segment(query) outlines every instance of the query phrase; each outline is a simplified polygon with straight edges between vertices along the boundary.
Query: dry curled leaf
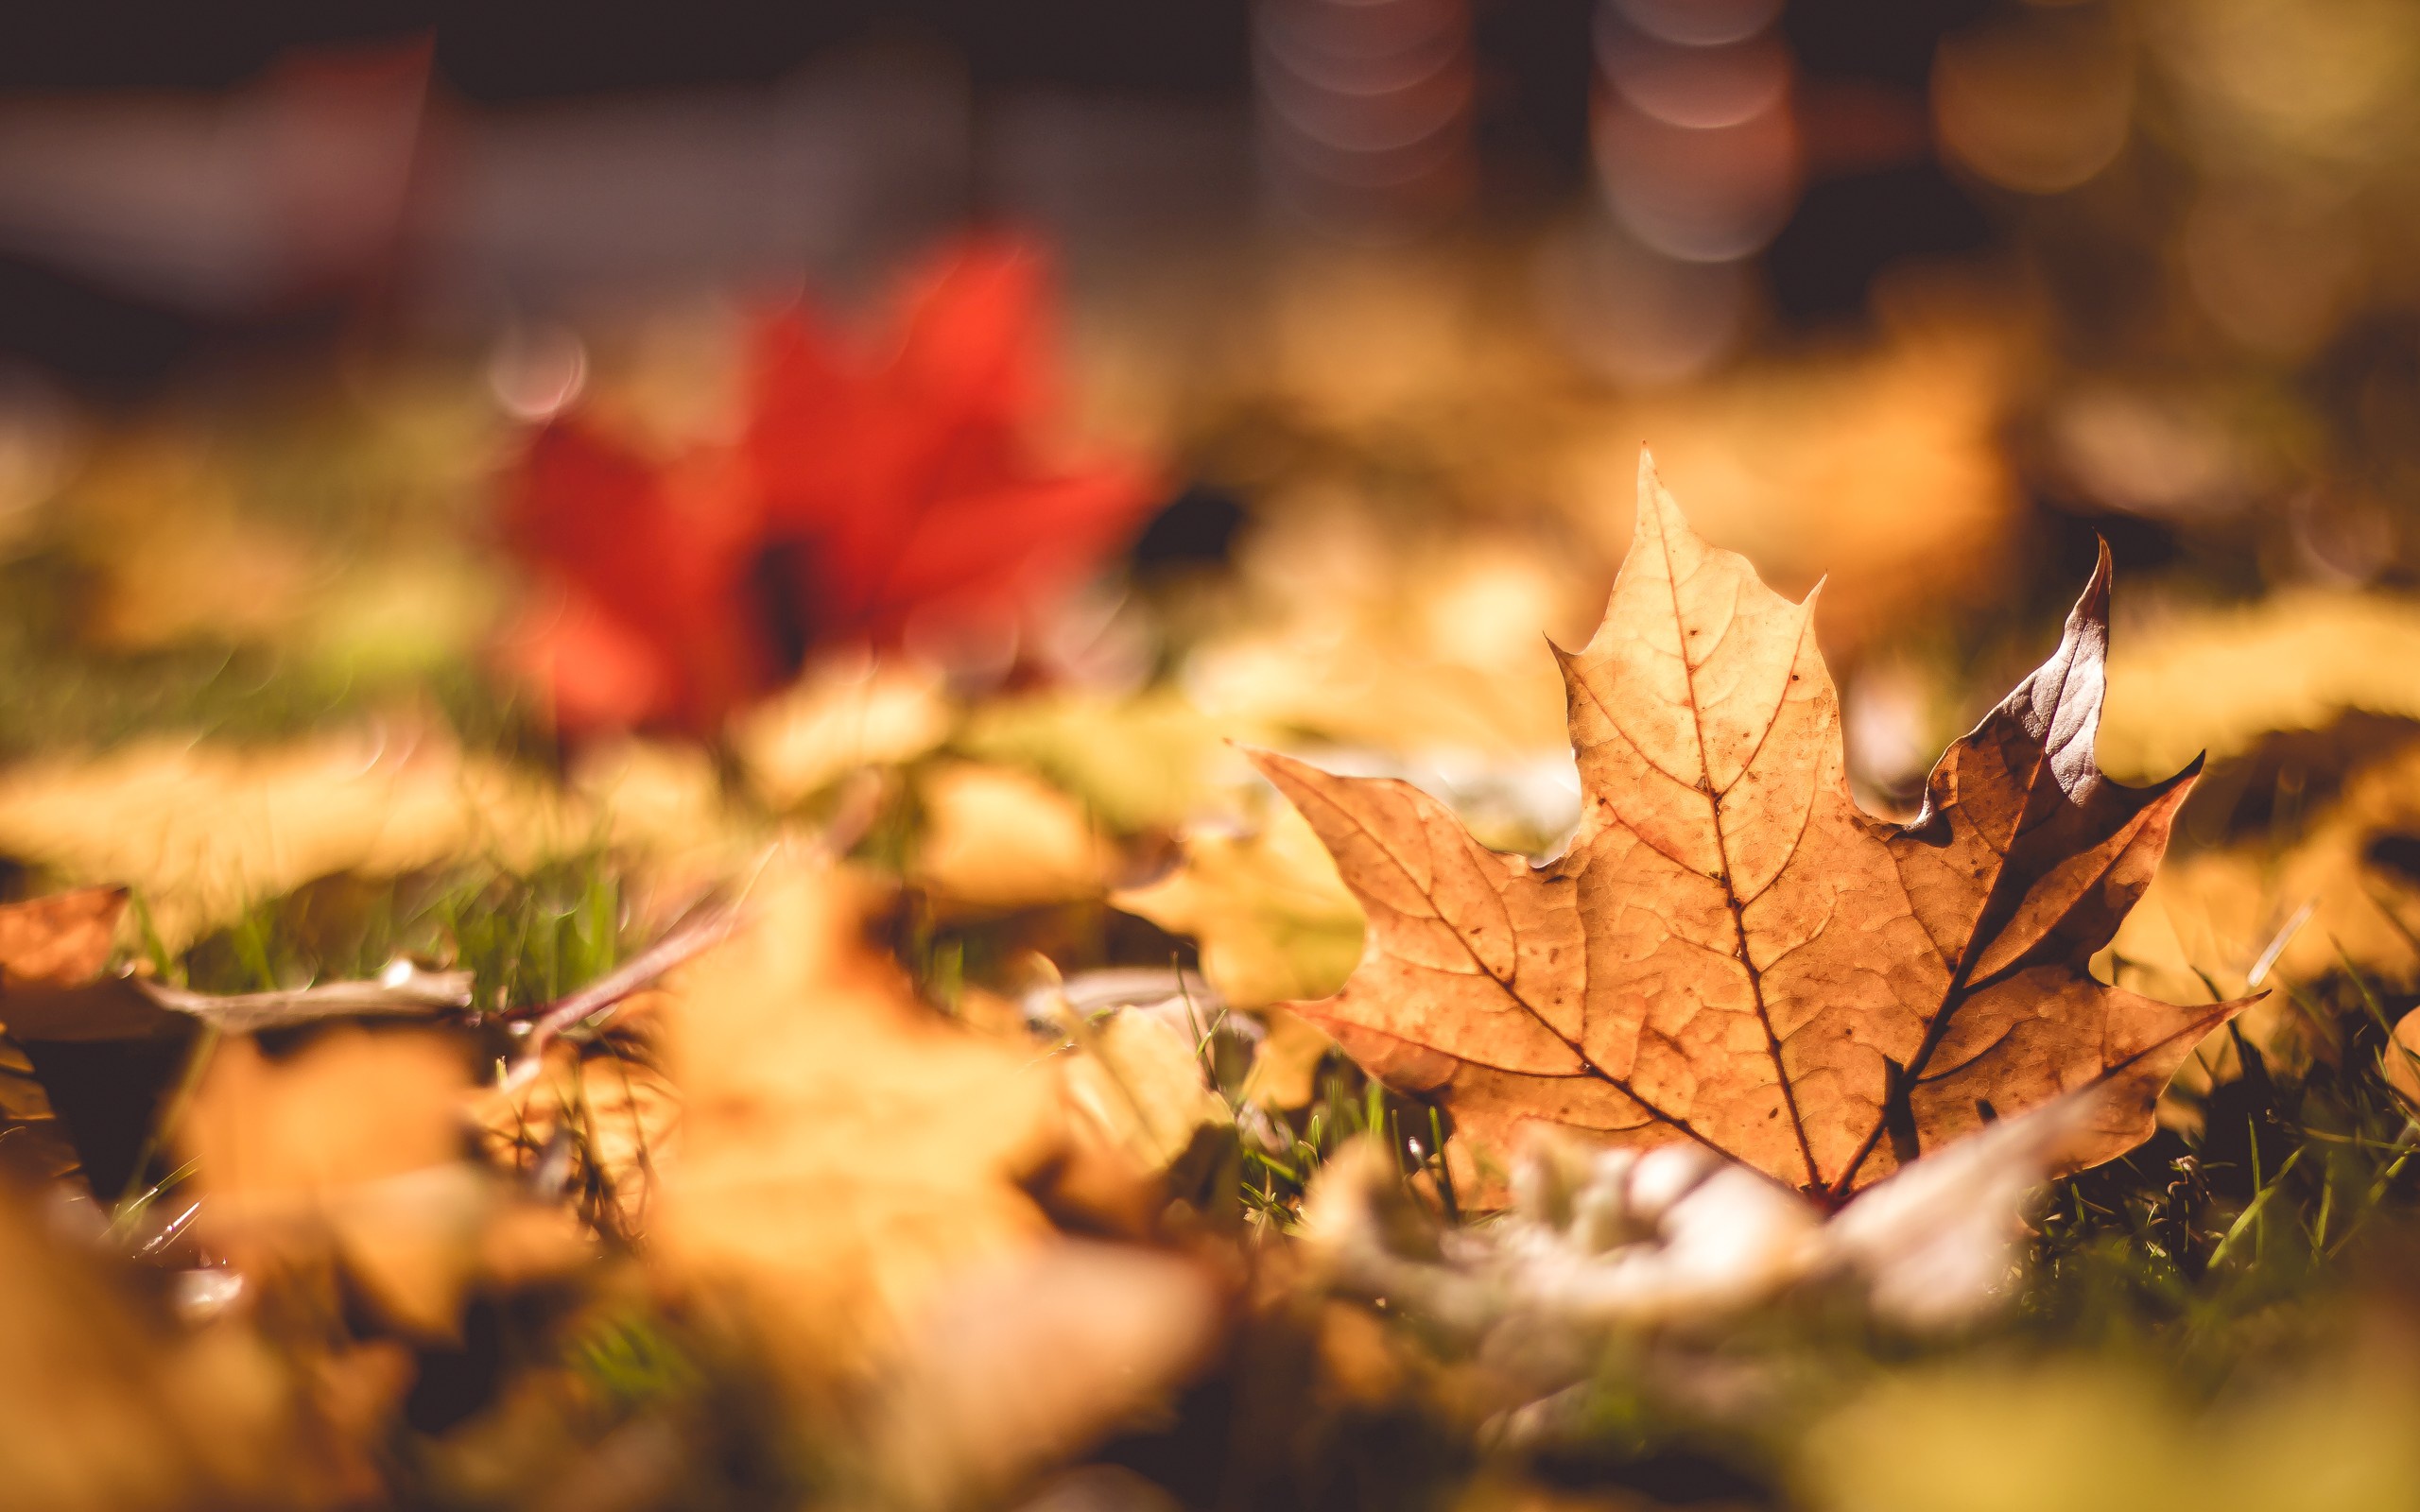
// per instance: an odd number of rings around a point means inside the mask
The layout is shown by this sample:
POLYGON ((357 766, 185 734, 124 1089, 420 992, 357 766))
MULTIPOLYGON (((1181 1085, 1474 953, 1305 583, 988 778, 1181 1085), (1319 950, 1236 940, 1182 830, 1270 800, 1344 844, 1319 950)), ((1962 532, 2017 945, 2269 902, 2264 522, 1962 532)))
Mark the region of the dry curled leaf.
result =
POLYGON ((900 967, 863 938, 870 890, 863 879, 814 855, 786 850, 767 858, 732 936, 670 978, 662 1013, 668 1064, 683 1104, 680 1154, 663 1169, 649 1236, 648 1261, 700 1309, 742 1332, 793 1397, 827 1409, 852 1402, 871 1414, 859 1469, 882 1486, 881 1505, 969 1504, 1030 1469, 1035 1457, 1076 1449, 1182 1377, 1216 1335, 1216 1300, 1207 1280, 1191 1264, 1137 1249, 1077 1244, 1057 1232, 1030 1188, 1064 1200, 1082 1189, 1115 1206, 1115 1183, 1150 1184, 1109 1150, 1105 1171, 1083 1175, 1083 1120, 1073 1115, 1061 1060, 1030 1043, 979 1037, 918 1002, 900 967))
POLYGON ((29 1059, 9 1032, 26 995, 74 989, 94 981, 107 964, 129 896, 123 887, 88 887, 0 907, 0 1156, 30 1174, 56 1179, 75 1177, 82 1163, 29 1059))
POLYGON ((1444 1104, 1465 1146, 1505 1152, 1522 1125, 1545 1122, 1642 1146, 1693 1141, 1835 1203, 1944 1143, 2087 1086, 2103 1091, 2062 1162, 2071 1167, 2111 1159, 2150 1135, 2157 1093, 2198 1040, 2242 1005, 2173 1005, 2099 984, 2085 966, 2149 883, 2193 770, 2140 790, 2111 783, 2094 764, 2109 581, 2106 553, 2051 658, 1946 752, 1928 780, 1926 811, 1903 827, 1858 810, 1844 780, 1838 699, 1812 636, 1813 597, 1794 606, 1764 587, 1745 559, 1698 540, 1642 456, 1636 534, 1599 629, 1579 653, 1560 653, 1586 807, 1563 858, 1545 868, 1482 849, 1447 808, 1402 782, 1341 779, 1273 754, 1259 761, 1317 830, 1372 920, 1361 965, 1337 996, 1301 1007, 1381 1080, 1444 1104))
POLYGON ((124 887, 93 886, 0 907, 0 991, 34 987, 75 987, 90 981, 105 968, 129 898, 124 887))
POLYGON ((2070 1133, 2091 1118, 2091 1094, 2053 1102, 1904 1168, 1831 1214, 1751 1170, 1685 1142, 1648 1151, 1591 1148, 1544 1130, 1521 1152, 1512 1178, 1512 1209, 1492 1224, 1443 1227, 1411 1195, 1393 1154, 1365 1139, 1324 1166, 1305 1203, 1305 1233, 1325 1284, 1405 1308, 1449 1331, 1497 1339, 1492 1357, 1528 1372, 1590 1368, 1594 1354, 1567 1349, 1567 1341, 1620 1326, 1686 1327, 1735 1319, 1795 1289, 1845 1289, 1876 1319, 1916 1332, 1959 1326, 2005 1301, 2025 1235, 2027 1197, 2040 1187, 2070 1133))

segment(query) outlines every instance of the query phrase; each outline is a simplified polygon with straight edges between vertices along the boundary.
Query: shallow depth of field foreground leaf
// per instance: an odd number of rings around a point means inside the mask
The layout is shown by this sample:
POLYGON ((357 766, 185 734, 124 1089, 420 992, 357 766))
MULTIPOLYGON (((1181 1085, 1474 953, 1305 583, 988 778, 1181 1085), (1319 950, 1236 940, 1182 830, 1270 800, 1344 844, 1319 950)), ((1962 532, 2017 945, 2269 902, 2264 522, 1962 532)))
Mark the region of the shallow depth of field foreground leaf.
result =
POLYGON ((1051 1160, 1058 1134, 1050 1078, 1009 1048, 960 1033, 922 1012, 895 967, 857 942, 861 910, 851 877, 810 860, 782 857, 749 894, 753 924, 678 975, 666 1014, 669 1065, 685 1103, 684 1151, 666 1179, 656 1238, 666 1258, 685 1271, 737 1285, 767 1318, 826 1332, 805 1354, 846 1359, 879 1346, 952 1264, 1041 1241, 1048 1220, 1015 1182, 1051 1160))
POLYGON ((2095 764, 2109 577, 2106 553, 2049 660, 1945 754, 1928 781, 1925 813, 1904 828, 1861 814, 1844 780, 1838 698, 1812 636, 1814 597, 1793 606, 1764 587, 1745 559, 1698 540, 1642 456, 1636 534, 1596 637, 1561 660, 1584 795, 1583 820, 1562 859, 1545 868, 1480 848, 1447 808, 1403 782, 1340 778, 1273 754, 1260 764, 1311 822, 1371 917, 1363 961, 1340 994, 1304 1008, 1377 1077, 1446 1105, 1461 1136, 1501 1162, 1523 1124, 1559 1124, 1641 1146, 1692 1140, 1834 1202, 1949 1140, 2087 1086, 2103 1091, 2060 1163, 2079 1167, 2113 1158, 2150 1136, 2157 1093, 2198 1040, 2242 1005, 2176 1006, 2099 984, 2085 967, 2150 882, 2194 770, 2140 790, 2110 782, 2095 764))
POLYGON ((665 1013, 671 1073, 685 1101, 682 1151, 666 1171, 651 1238, 670 1279, 735 1323, 800 1394, 813 1400, 877 1383, 868 1450, 895 1495, 939 1503, 1017 1474, 1037 1456, 1068 1451, 1171 1382, 1208 1349, 1217 1318, 1211 1288, 1193 1263, 1135 1246, 1080 1244, 1059 1235, 1032 1190, 1076 1204, 1079 1186, 1106 1202, 1122 1177, 1109 1151, 1081 1149, 1058 1063, 1030 1042, 984 1040, 919 1004, 896 964, 864 944, 862 881, 813 856, 786 851, 770 860, 748 894, 750 924, 672 979, 665 1013), (1088 1158, 1109 1167, 1085 1185, 1088 1158))

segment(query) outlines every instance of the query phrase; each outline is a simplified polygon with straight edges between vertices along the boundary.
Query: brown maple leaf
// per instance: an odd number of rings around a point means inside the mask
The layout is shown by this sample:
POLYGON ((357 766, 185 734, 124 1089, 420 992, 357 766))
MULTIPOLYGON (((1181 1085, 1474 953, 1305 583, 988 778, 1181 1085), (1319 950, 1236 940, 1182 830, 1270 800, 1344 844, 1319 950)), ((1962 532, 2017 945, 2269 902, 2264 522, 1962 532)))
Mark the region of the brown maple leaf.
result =
POLYGON ((2065 1160, 2070 1170, 2115 1157, 2150 1135, 2157 1094, 2196 1042, 2243 1005, 2173 1005, 2099 984, 2086 967, 2150 881, 2199 765, 2146 789, 2115 784, 2095 765, 2110 569, 2106 549, 2051 658, 1946 752, 1928 780, 1926 811, 1905 827, 1860 813, 1844 781, 1838 699, 1811 631, 1814 595, 1794 606, 1764 587, 1745 559, 1697 539, 1642 455, 1636 533, 1599 631, 1578 654, 1559 650, 1585 801, 1581 826, 1561 859, 1542 867, 1481 848, 1445 806, 1401 781, 1340 778, 1275 754, 1255 759, 1315 828, 1370 916, 1362 962, 1338 995, 1300 1006, 1380 1080, 1443 1103, 1463 1140, 1502 1156, 1524 1123, 1561 1125, 1636 1146, 1694 1140, 1833 1203, 1942 1143, 2069 1091, 2100 1087, 2095 1117, 2065 1160))

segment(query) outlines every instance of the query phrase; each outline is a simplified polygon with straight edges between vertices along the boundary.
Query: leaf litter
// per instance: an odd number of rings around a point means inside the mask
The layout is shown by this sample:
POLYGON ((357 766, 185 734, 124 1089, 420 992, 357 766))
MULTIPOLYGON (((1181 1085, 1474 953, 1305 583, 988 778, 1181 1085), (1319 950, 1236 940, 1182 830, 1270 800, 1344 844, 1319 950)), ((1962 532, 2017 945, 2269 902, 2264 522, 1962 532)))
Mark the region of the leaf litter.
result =
MULTIPOLYGON (((899 656, 824 661, 700 742, 591 735, 544 766, 419 710, 282 745, 188 740, 46 754, 0 773, 0 835, 16 894, 96 884, 0 910, 0 1156, 50 1146, 0 1198, 0 1349, 47 1388, 0 1402, 9 1461, 43 1505, 1004 1505, 1081 1490, 1148 1505, 1638 1504, 1642 1498, 1878 1507, 2069 1459, 2100 1478, 2022 1481, 2054 1503, 2271 1504, 2292 1460, 2226 1444, 2290 1430, 2342 1465, 2344 1496, 2389 1501, 2414 1481, 2379 1444, 2420 1393, 2372 1341, 2391 1332, 2412 1152, 2398 765, 2377 761, 2260 847, 2191 843, 2152 878, 2190 780, 2121 788, 2092 759, 2108 580, 2097 574, 2051 662, 1947 755, 1913 825, 1866 818, 1846 795, 1830 679, 1791 606, 1645 491, 1636 528, 1697 572, 1625 568, 1604 631, 1563 664, 1585 799, 1582 828, 1545 868, 1479 846, 1545 847, 1549 804, 1495 801, 1541 770, 1556 712, 1538 605, 1602 588, 1495 521, 1422 553, 1368 543, 1366 582, 1296 581, 1292 609, 1214 625, 1141 693, 1037 694, 899 656), (1566 1025, 1580 1074, 1481 1000, 1563 952, 1537 1004, 1566 1025), (1258 788, 1222 738, 1291 751, 1258 788), (1903 1434, 1961 1450, 1886 1475, 1903 1434), (1362 845, 1336 818, 1358 812, 1418 844, 1362 845), (2156 1384, 2111 1387, 2105 1354, 2156 1384), (2289 1357, 2263 1393, 2229 1384, 2289 1357)), ((1905 492, 1957 494, 1931 534, 1851 546, 1856 644, 1896 601, 1970 583, 1999 505, 1969 441, 1973 391, 1908 400, 1934 355, 1876 382, 1946 440, 1905 492), (1930 550, 1958 558, 1935 581, 1904 569, 1930 550)), ((2111 708, 2169 752, 2190 692, 2114 677, 2111 708)), ((2221 715, 2236 750, 2325 714, 2251 687, 2221 715)), ((1851 454, 1815 425, 1779 472, 1833 477, 1851 454)), ((656 707, 669 725, 736 699, 696 679, 656 707)))

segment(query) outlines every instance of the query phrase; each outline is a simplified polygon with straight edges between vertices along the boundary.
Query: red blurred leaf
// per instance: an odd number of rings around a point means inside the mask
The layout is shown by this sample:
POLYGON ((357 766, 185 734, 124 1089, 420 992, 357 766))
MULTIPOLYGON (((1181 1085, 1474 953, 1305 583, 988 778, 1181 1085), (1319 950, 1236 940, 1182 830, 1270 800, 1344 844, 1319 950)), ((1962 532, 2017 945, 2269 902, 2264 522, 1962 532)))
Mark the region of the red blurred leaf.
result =
POLYGON ((1036 441, 1052 399, 1046 260, 1034 246, 1006 237, 959 241, 906 282, 890 327, 871 345, 846 343, 804 308, 768 316, 755 334, 749 421, 737 453, 704 452, 664 466, 632 454, 577 420, 558 421, 536 436, 510 483, 507 539, 558 591, 554 602, 526 617, 513 660, 553 694, 560 721, 572 729, 662 724, 703 730, 776 681, 813 645, 999 637, 1068 587, 1132 533, 1155 493, 1142 471, 1114 464, 1072 472, 1052 464, 1036 441))

